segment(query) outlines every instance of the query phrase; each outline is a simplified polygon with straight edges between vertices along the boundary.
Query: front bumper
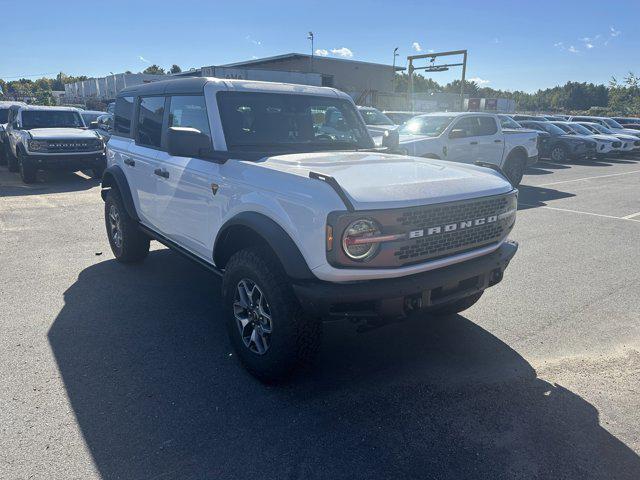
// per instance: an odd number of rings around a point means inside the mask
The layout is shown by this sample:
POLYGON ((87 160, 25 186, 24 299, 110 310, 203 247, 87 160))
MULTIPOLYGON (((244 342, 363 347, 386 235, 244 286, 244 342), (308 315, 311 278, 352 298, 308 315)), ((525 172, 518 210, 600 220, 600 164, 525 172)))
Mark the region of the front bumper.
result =
POLYGON ((106 159, 103 152, 78 155, 61 154, 51 155, 37 155, 31 154, 22 156, 22 161, 38 169, 46 170, 67 171, 75 171, 79 170, 106 166, 106 159))
POLYGON ((518 244, 513 241, 506 241, 497 250, 484 256, 438 269, 399 278, 341 283, 324 282, 319 280, 293 284, 293 289, 304 310, 311 315, 325 318, 330 317, 370 317, 397 318, 405 316, 412 310, 428 309, 442 305, 484 290, 500 282, 504 271, 518 249, 518 244))

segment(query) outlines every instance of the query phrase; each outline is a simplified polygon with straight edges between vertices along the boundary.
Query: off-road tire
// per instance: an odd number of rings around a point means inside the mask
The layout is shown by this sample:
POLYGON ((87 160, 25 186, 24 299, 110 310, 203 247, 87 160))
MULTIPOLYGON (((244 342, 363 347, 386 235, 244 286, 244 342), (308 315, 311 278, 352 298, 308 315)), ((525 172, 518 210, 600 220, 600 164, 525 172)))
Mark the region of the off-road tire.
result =
POLYGON ((475 294, 465 297, 444 305, 428 312, 432 315, 437 316, 444 316, 456 314, 468 309, 469 308, 479 301, 484 292, 484 290, 475 294))
POLYGON ((145 259, 148 254, 150 245, 150 240, 148 236, 140 230, 136 221, 129 216, 125 208, 119 192, 116 188, 111 188, 107 194, 105 202, 105 224, 110 245, 116 260, 122 263, 130 263, 139 262, 145 259), (114 231, 112 228, 110 214, 117 213, 121 235, 120 240, 116 240, 114 231))
POLYGON ((268 247, 252 247, 235 253, 226 264, 222 288, 223 300, 226 312, 226 323, 229 336, 235 351, 246 369, 261 381, 266 382, 280 381, 291 375, 297 368, 311 364, 320 346, 322 331, 321 321, 305 314, 294 294, 289 281, 276 256, 268 247), (262 354, 255 353, 243 341, 234 313, 234 302, 239 282, 245 279, 254 282, 264 294, 269 306, 272 325, 269 348, 262 354))
POLYGON ((7 158, 8 156, 6 150, 5 143, 9 140, 4 140, 6 141, 1 144, 0 145, 0 165, 6 165, 7 163, 7 158))
POLYGON ((9 145, 5 146, 5 151, 7 162, 8 170, 11 172, 18 172, 19 167, 17 158, 15 157, 11 151, 9 145))
POLYGON ((503 170, 512 185, 517 187, 521 182, 525 172, 526 168, 526 159, 523 154, 517 153, 508 157, 503 170))
POLYGON ((33 165, 32 165, 27 161, 25 161, 23 153, 18 149, 18 164, 20 176, 22 180, 25 184, 31 184, 36 182, 37 176, 37 168, 33 165))

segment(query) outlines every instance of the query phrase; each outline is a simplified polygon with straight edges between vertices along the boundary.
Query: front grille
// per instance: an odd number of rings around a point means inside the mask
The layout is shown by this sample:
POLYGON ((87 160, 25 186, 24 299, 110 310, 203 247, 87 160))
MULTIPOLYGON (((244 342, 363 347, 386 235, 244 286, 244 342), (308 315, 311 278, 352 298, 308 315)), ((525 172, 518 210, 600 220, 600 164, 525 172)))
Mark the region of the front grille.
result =
POLYGON ((517 200, 515 194, 510 194, 466 201, 413 208, 405 211, 397 218, 397 222, 411 235, 417 236, 403 242, 396 248, 394 255, 401 264, 417 263, 480 248, 497 242, 506 236, 512 226, 514 217, 510 215, 502 215, 517 208, 517 200))
POLYGON ((621 142, 613 142, 612 145, 613 148, 618 148, 622 146, 621 142))
POLYGON ((65 153, 88 152, 92 152, 100 149, 100 142, 96 140, 49 140, 47 143, 47 153, 65 153))

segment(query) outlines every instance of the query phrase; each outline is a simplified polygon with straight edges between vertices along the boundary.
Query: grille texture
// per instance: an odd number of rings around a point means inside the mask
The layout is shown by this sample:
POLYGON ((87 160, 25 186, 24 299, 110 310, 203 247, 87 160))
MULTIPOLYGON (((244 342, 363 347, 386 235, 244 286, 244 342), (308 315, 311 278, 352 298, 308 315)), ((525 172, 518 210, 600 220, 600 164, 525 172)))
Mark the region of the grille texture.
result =
POLYGON ((416 238, 410 239, 399 245, 394 254, 400 263, 405 264, 425 261, 486 246, 499 241, 509 232, 513 222, 513 216, 503 218, 501 214, 516 208, 516 199, 514 194, 476 200, 420 207, 405 211, 397 218, 397 222, 408 232, 415 232, 416 238))
POLYGON ((49 140, 47 143, 47 152, 52 153, 64 153, 87 152, 92 152, 100 149, 100 142, 96 139, 88 139, 86 140, 49 140))

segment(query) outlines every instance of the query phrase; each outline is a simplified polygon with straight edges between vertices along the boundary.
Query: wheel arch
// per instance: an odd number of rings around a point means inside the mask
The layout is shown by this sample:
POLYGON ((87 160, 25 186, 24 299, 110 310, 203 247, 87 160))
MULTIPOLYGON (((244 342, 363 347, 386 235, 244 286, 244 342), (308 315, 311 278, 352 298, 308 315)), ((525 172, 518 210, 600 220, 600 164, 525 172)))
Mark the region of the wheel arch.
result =
POLYGON ((243 249, 256 245, 266 245, 276 256, 288 277, 295 279, 302 280, 315 278, 312 273, 298 247, 285 230, 272 219, 263 214, 255 212, 242 212, 230 219, 222 226, 217 235, 214 243, 213 258, 216 267, 222 269, 234 253, 243 249))
POLYGON ((106 200, 107 193, 111 189, 117 189, 122 199, 123 203, 128 215, 134 220, 139 221, 128 182, 124 173, 120 167, 116 165, 106 168, 102 176, 101 189, 101 196, 103 200, 106 200))
POLYGON ((507 156, 506 160, 508 161, 509 160, 514 158, 518 156, 521 156, 525 162, 527 162, 526 161, 528 157, 528 153, 524 146, 518 145, 511 150, 507 156))

